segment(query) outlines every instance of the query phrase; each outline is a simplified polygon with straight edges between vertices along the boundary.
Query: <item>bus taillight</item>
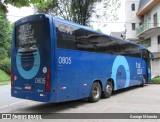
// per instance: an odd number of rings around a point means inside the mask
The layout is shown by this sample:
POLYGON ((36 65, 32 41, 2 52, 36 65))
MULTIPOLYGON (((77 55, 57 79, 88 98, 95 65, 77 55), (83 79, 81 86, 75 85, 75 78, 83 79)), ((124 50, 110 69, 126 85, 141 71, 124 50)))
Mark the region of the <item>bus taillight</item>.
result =
POLYGON ((50 69, 48 69, 46 79, 46 89, 44 89, 48 92, 50 92, 50 69))
POLYGON ((11 87, 13 87, 13 83, 14 79, 12 68, 10 71, 11 84, 11 87))

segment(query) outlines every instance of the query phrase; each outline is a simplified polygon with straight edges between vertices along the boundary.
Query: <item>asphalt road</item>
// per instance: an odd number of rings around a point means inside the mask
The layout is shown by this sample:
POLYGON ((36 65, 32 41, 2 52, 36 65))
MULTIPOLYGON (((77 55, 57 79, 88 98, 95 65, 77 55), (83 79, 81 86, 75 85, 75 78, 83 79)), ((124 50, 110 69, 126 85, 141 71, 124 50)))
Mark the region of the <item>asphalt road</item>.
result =
POLYGON ((11 97, 10 90, 10 85, 3 85, 1 86, 0 87, 0 110, 3 108, 5 108, 12 105, 13 103, 13 105, 18 103, 22 101, 22 100, 15 98, 11 97))
MULTIPOLYGON (((33 101, 14 98, 10 96, 10 85, 5 85, 7 86, 0 86, 0 113, 160 113, 160 85, 147 85, 144 87, 134 87, 116 92, 108 99, 101 99, 99 102, 95 103, 89 103, 85 100, 72 101, 68 102, 60 103, 44 103, 33 101)), ((156 119, 152 120, 147 120, 148 121, 156 122, 160 121, 160 120, 156 119)), ((117 121, 115 120, 110 120, 110 122, 113 121, 117 121)), ((128 120, 131 121, 137 121, 135 120, 128 120)), ((141 120, 141 121, 145 121, 145 120, 141 120)), ((124 121, 128 122, 127 120, 124 121)))

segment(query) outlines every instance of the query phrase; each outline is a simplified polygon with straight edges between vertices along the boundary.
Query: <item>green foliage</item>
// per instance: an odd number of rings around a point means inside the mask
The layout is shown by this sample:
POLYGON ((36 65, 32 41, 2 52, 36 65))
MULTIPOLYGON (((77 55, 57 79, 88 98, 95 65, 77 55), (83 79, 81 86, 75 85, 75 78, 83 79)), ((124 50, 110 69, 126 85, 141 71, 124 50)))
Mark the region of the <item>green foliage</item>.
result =
POLYGON ((4 0, 3 4, 5 5, 10 4, 14 6, 19 7, 27 6, 36 5, 43 8, 47 6, 49 5, 47 4, 49 4, 53 1, 51 0, 4 0))
POLYGON ((92 14, 94 11, 94 4, 98 1, 96 0, 76 0, 72 1, 70 8, 71 13, 72 17, 72 21, 73 21, 80 24, 84 25, 88 25, 89 21, 90 17, 91 19, 92 14))
POLYGON ((8 21, 7 20, 4 12, 0 10, 0 16, 1 14, 0 19, 0 64, 1 62, 1 61, 4 57, 9 56, 11 45, 11 33, 12 29, 8 21))
POLYGON ((5 13, 9 12, 8 11, 6 6, 0 1, 0 11, 1 11, 5 13))
POLYGON ((44 13, 51 14, 55 16, 57 16, 68 20, 72 20, 69 18, 71 18, 70 11, 71 0, 51 0, 48 2, 47 0, 42 7, 40 3, 40 5, 38 4, 35 5, 35 11, 38 13, 44 13))
POLYGON ((56 2, 58 1, 56 0, 31 0, 32 2, 31 3, 35 6, 39 7, 40 8, 46 8, 50 5, 51 5, 53 1, 56 2))
POLYGON ((4 4, 10 4, 17 7, 28 6, 30 5, 30 0, 4 0, 4 4))
POLYGON ((0 81, 0 85, 7 85, 11 82, 8 80, 4 81, 0 81))
MULTIPOLYGON (((6 81, 10 80, 10 76, 5 73, 4 71, 0 70, 0 82, 4 81, 6 81)), ((2 83, 0 83, 0 84, 1 84, 2 83)))
MULTIPOLYGON (((16 7, 20 7, 18 8, 25 6, 30 7, 28 6, 33 6, 33 5, 37 6, 41 8, 45 8, 54 0, 0 0, 0 11, 4 13, 5 14, 8 12, 7 7, 8 4, 12 5, 16 7)), ((2 14, 1 12, 0 15, 2 14)))
MULTIPOLYGON (((105 21, 109 19, 112 21, 114 20, 114 21, 118 19, 117 16, 116 12, 118 8, 119 8, 121 4, 120 0, 3 0, 3 4, 1 1, 0 4, 0 9, 1 7, 6 14, 7 10, 6 5, 9 4, 10 4, 17 7, 28 6, 35 6, 35 8, 36 12, 41 13, 46 13, 51 14, 58 17, 63 18, 67 20, 73 21, 80 24, 85 25, 91 25, 91 18, 92 18, 96 19, 93 21, 105 21)), ((106 24, 104 23, 99 23, 102 25, 106 26, 106 24)))
MULTIPOLYGON (((91 20, 92 18, 96 19, 93 21, 105 21, 109 19, 112 20, 116 20, 118 19, 116 13, 117 9, 119 8, 121 4, 120 0, 67 0, 69 1, 63 0, 49 0, 49 3, 47 0, 43 6, 41 6, 35 5, 35 11, 38 13, 46 13, 51 14, 58 17, 68 20, 73 21, 80 24, 85 25, 90 25, 92 21, 91 20)), ((99 23, 104 25, 106 24, 104 23, 99 23)))
MULTIPOLYGON (((32 3, 30 1, 32 0, 0 0, 0 11, 4 13, 3 14, 6 14, 8 12, 7 7, 8 4, 10 4, 17 7, 28 6, 32 3)), ((0 13, 1 14, 3 13, 0 13)))
POLYGON ((152 79, 152 83, 160 83, 160 77, 157 77, 152 79))
POLYGON ((95 30, 98 32, 103 32, 99 29, 95 30))
POLYGON ((7 55, 7 51, 4 49, 6 48, 0 47, 0 62, 1 64, 1 60, 5 58, 7 55))
POLYGON ((0 64, 0 69, 1 69, 9 75, 10 73, 10 71, 11 59, 7 57, 8 58, 3 59, 0 64))

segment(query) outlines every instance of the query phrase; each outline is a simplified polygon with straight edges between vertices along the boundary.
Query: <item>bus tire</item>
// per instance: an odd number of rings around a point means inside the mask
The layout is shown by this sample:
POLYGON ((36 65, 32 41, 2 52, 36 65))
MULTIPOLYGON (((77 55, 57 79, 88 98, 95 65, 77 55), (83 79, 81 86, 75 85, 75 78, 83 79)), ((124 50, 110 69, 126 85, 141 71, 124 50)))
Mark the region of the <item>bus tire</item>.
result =
POLYGON ((111 81, 108 81, 105 88, 105 91, 102 92, 102 98, 108 98, 112 95, 113 89, 113 85, 111 81))
POLYGON ((93 103, 94 102, 98 102, 101 96, 101 92, 102 93, 100 84, 98 82, 94 82, 91 89, 90 96, 88 99, 88 101, 93 103))
POLYGON ((145 82, 145 78, 143 78, 142 81, 143 82, 139 85, 142 87, 144 87, 145 82))

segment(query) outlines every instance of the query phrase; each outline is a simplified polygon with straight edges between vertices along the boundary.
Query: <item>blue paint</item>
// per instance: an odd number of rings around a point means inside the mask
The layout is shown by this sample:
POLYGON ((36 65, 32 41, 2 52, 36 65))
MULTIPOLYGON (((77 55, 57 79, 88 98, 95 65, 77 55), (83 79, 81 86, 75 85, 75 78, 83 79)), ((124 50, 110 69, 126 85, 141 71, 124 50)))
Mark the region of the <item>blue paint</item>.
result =
POLYGON ((121 65, 121 67, 120 65, 117 71, 116 79, 117 83, 117 87, 122 88, 124 88, 126 80, 126 72, 124 66, 121 65))
POLYGON ((27 71, 23 68, 21 61, 21 57, 20 59, 21 54, 17 54, 16 57, 16 59, 17 69, 20 75, 25 79, 32 79, 34 77, 36 77, 34 76, 38 73, 40 66, 40 56, 39 51, 35 51, 37 52, 33 52, 34 58, 34 63, 31 69, 27 71))
MULTIPOLYGON (((43 15, 35 15, 29 16, 30 20, 27 21, 28 17, 27 17, 16 22, 15 24, 12 41, 12 59, 11 66, 13 71, 13 75, 17 76, 17 80, 14 80, 14 86, 11 90, 12 96, 20 98, 33 100, 37 101, 48 102, 60 102, 80 99, 89 97, 92 85, 94 81, 101 81, 102 91, 104 91, 107 83, 108 79, 112 78, 114 82, 114 90, 121 89, 136 85, 141 85, 142 75, 147 73, 147 65, 143 59, 141 58, 134 57, 100 53, 84 51, 67 49, 57 48, 57 42, 55 22, 56 21, 70 25, 79 28, 85 29, 89 31, 96 32, 88 28, 71 22, 55 18, 51 16, 41 14, 43 15), (21 59, 18 53, 19 47, 15 47, 15 42, 16 36, 15 32, 17 26, 27 22, 36 22, 39 21, 43 21, 43 29, 41 32, 39 43, 35 46, 37 46, 38 51, 34 52, 33 53, 35 57, 32 66, 25 69, 22 65, 25 65, 25 62, 22 63, 21 59), (50 88, 52 92, 46 92, 45 88, 46 84, 47 73, 44 73, 43 70, 44 67, 51 71, 50 88), (71 60, 71 64, 59 64, 59 57, 70 57, 71 60), (142 64, 143 74, 137 74, 136 63, 137 62, 142 64), (25 85, 30 85, 34 87, 30 90, 23 89, 25 85), (36 83, 35 80, 39 77, 39 81, 44 80, 44 83, 36 83), (45 94, 46 96, 42 98, 41 94, 45 94), (20 89, 16 88, 22 88, 20 89), (17 93, 14 92, 17 91, 17 93)), ((140 50, 142 47, 136 44, 140 50)), ((118 40, 120 41, 129 42, 122 40, 118 40)), ((104 36, 110 36, 105 34, 104 34, 104 36)), ((100 32, 96 34, 101 34, 100 32)), ((118 38, 112 37, 114 39, 118 38)))
POLYGON ((125 68, 126 76, 126 82, 124 88, 125 86, 125 88, 129 86, 130 78, 130 71, 128 63, 125 57, 123 56, 117 56, 114 61, 112 68, 112 73, 111 77, 113 78, 114 82, 114 90, 117 90, 117 78, 116 77, 117 71, 120 66, 123 66, 125 68))

